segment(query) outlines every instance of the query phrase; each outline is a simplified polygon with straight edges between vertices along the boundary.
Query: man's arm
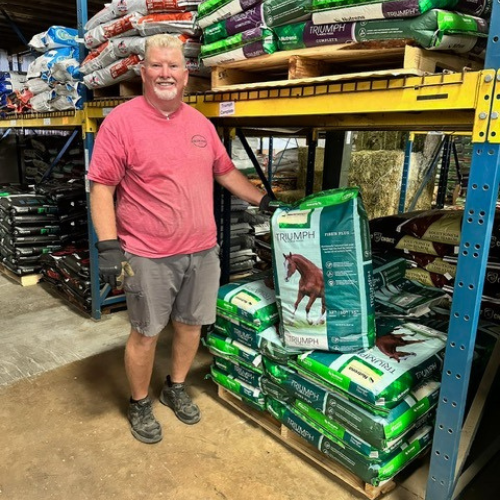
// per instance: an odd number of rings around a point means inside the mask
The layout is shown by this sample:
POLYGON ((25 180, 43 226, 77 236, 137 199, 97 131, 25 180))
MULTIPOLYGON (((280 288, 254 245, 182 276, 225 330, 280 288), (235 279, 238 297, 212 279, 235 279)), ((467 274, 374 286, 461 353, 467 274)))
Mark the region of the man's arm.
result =
POLYGON ((114 194, 117 187, 102 184, 95 182, 91 182, 90 197, 91 216, 99 241, 113 240, 117 240, 116 218, 114 204, 114 194))
POLYGON ((228 190, 234 195, 253 205, 258 206, 265 194, 260 191, 240 172, 236 168, 227 173, 222 175, 216 175, 215 178, 218 183, 228 190))

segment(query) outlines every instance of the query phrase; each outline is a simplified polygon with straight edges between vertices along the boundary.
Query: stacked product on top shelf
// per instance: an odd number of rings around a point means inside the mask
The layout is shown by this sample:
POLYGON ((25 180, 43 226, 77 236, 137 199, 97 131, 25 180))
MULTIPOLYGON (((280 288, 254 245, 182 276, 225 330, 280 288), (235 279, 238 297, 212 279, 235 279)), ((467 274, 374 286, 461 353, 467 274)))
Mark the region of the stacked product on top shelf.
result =
POLYGON ((310 6, 310 1, 300 2, 295 2, 288 0, 243 0, 232 2, 225 0, 206 0, 199 5, 198 12, 198 22, 203 31, 203 45, 201 49, 201 58, 206 66, 212 66, 223 63, 248 59, 266 54, 270 54, 278 50, 273 30, 277 26, 310 18, 311 14, 305 10, 310 6))
POLYGON ((228 2, 224 0, 207 0, 199 6, 199 23, 203 30, 203 44, 200 55, 207 67, 247 59, 277 51, 295 50, 308 47, 364 42, 384 42, 394 40, 398 43, 405 43, 409 40, 424 48, 457 52, 483 56, 488 29, 487 19, 491 10, 491 1, 447 0, 406 0, 392 1, 376 0, 372 2, 345 0, 313 0, 305 2, 292 2, 288 0, 266 0, 262 2, 228 2))
POLYGON ((28 67, 27 80, 25 84, 26 89, 18 97, 36 112, 45 112, 78 109, 82 109, 82 99, 81 76, 79 72, 77 30, 59 26, 52 26, 45 32, 35 35, 28 44, 31 48, 43 54, 34 60, 28 67))
MULTIPOLYGON (((455 280, 458 249, 460 242, 462 222, 464 214, 463 210, 435 210, 433 211, 415 212, 374 219, 370 223, 372 246, 379 253, 395 253, 405 257, 412 267, 406 271, 406 277, 423 284, 428 290, 443 291, 453 295, 455 280)), ((490 247, 483 292, 483 298, 480 314, 481 318, 498 321, 500 310, 499 276, 500 264, 500 216, 496 214, 490 247)))
POLYGON ((183 41, 184 54, 190 75, 206 77, 207 73, 198 60, 200 46, 199 39, 200 31, 197 23, 196 12, 199 0, 160 0, 152 2, 145 0, 113 0, 85 24, 86 33, 84 37, 85 46, 91 51, 80 67, 84 76, 83 80, 86 86, 90 89, 104 87, 123 81, 133 79, 140 74, 139 65, 144 56, 146 38, 159 33, 168 33, 176 36, 183 41))
POLYGON ((312 20, 304 22, 291 24, 277 28, 276 33, 280 50, 292 50, 309 47, 360 42, 396 40, 403 41, 411 40, 422 48, 483 55, 488 31, 488 21, 483 16, 488 17, 491 9, 491 0, 476 2, 449 0, 432 0, 428 2, 416 0, 361 2, 353 2, 349 0, 312 0, 312 20), (449 9, 455 12, 439 9, 449 9))

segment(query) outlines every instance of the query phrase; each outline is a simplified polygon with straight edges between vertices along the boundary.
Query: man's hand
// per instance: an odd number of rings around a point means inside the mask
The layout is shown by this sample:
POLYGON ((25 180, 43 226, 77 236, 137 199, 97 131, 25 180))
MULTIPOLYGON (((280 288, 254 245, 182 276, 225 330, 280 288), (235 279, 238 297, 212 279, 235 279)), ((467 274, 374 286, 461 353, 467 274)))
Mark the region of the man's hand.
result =
POLYGON ((274 201, 269 194, 265 194, 262 198, 259 203, 259 211, 271 214, 274 213, 277 207, 269 204, 273 201, 274 201))
POLYGON ((104 282, 109 283, 111 288, 122 289, 125 275, 130 276, 134 275, 132 268, 126 259, 119 242, 120 241, 116 240, 108 240, 97 242, 96 247, 98 251, 100 274, 104 282))

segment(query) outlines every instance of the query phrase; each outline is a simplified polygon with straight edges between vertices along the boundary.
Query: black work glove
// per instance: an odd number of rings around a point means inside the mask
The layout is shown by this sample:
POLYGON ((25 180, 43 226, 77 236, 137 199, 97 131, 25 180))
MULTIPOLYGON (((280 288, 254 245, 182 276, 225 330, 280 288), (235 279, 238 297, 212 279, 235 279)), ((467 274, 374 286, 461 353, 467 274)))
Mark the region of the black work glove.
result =
POLYGON ((277 207, 269 204, 274 201, 269 194, 265 194, 259 203, 259 211, 271 214, 274 213, 277 207))
POLYGON ((98 251, 98 258, 100 274, 104 282, 108 283, 113 288, 122 289, 125 275, 132 276, 134 275, 132 268, 126 259, 118 240, 110 240, 100 241, 95 244, 98 251))

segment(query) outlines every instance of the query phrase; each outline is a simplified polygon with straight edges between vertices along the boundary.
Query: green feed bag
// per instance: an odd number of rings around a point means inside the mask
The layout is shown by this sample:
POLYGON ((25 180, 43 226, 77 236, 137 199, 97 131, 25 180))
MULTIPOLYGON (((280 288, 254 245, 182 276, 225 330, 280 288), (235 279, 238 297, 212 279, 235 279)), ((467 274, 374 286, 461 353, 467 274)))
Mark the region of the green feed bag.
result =
POLYGON ((223 286, 219 289, 217 300, 217 314, 238 324, 244 325, 258 331, 264 330, 278 322, 278 315, 275 292, 272 288, 270 277, 266 277, 262 275, 257 275, 249 278, 230 283, 223 286))
POLYGON ((392 409, 419 383, 426 378, 439 375, 442 365, 442 355, 446 342, 446 335, 436 330, 413 323, 406 323, 383 335, 378 335, 375 347, 356 354, 338 354, 318 352, 305 353, 297 358, 298 365, 317 376, 326 383, 372 405, 392 409))
POLYGON ((398 405, 382 414, 373 414, 372 408, 348 396, 333 388, 327 388, 319 379, 315 379, 312 375, 307 376, 290 368, 273 364, 268 360, 264 359, 265 369, 265 375, 261 382, 262 390, 268 395, 276 399, 295 406, 302 403, 319 412, 332 422, 379 450, 390 448, 415 426, 416 422, 429 413, 437 405, 440 383, 433 379, 425 380, 410 392, 398 405))
POLYGON ((318 425, 295 409, 268 398, 267 409, 275 418, 327 456, 347 468, 354 474, 367 483, 377 486, 383 481, 390 479, 424 451, 431 443, 433 428, 429 425, 424 425, 409 436, 384 461, 374 460, 364 457, 345 445, 334 436, 322 430, 318 425))
POLYGON ((280 50, 295 50, 300 48, 380 40, 412 40, 424 48, 428 49, 447 50, 463 53, 472 51, 476 45, 479 37, 486 37, 488 32, 488 22, 484 19, 463 14, 437 10, 432 10, 415 18, 387 20, 379 20, 315 25, 310 21, 299 23, 291 24, 275 28, 278 44, 280 50))
POLYGON ((343 352, 355 352, 372 347, 375 339, 375 322, 370 238, 367 215, 357 187, 324 191, 307 197, 291 206, 278 208, 272 217, 273 257, 276 295, 281 318, 280 332, 287 346, 298 348, 343 352))

